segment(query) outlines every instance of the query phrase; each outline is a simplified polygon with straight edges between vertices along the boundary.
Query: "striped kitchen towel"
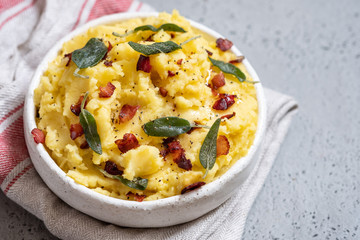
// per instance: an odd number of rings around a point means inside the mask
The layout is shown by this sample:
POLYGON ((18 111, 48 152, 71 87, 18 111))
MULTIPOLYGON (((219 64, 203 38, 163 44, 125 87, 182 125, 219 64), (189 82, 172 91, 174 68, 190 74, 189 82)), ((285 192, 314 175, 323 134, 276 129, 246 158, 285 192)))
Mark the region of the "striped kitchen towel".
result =
POLYGON ((41 0, 0 0, 0 155, 0 186, 5 195, 42 220, 51 233, 62 239, 239 239, 242 235, 247 215, 269 172, 290 124, 291 118, 296 111, 297 104, 291 97, 266 89, 265 94, 269 102, 268 109, 267 131, 255 167, 249 177, 232 197, 218 208, 200 218, 189 223, 158 229, 139 229, 125 228, 105 223, 90 217, 70 207, 50 191, 36 172, 32 164, 27 151, 24 139, 22 115, 26 90, 36 68, 48 50, 62 37, 77 27, 93 19, 109 14, 121 12, 148 11, 154 11, 151 7, 135 0, 63 0, 59 1, 41 0))

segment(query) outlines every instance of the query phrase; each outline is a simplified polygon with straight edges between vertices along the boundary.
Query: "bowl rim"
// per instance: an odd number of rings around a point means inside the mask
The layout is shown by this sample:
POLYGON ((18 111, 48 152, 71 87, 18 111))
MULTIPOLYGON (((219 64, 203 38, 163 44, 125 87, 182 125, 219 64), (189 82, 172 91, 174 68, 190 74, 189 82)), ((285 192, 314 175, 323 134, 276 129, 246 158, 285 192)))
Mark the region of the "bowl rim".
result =
MULTIPOLYGON (((34 141, 26 141, 27 147, 36 149, 41 160, 50 169, 75 191, 80 191, 82 195, 90 197, 107 204, 124 207, 148 210, 168 205, 186 204, 200 198, 211 196, 221 189, 221 187, 232 179, 236 175, 243 171, 248 166, 252 160, 256 161, 253 157, 260 144, 264 134, 266 119, 266 108, 264 92, 259 77, 247 59, 246 57, 243 62, 248 72, 255 82, 256 93, 258 104, 258 122, 254 140, 246 156, 239 159, 225 173, 215 180, 196 190, 183 195, 177 195, 161 199, 139 202, 120 199, 104 195, 76 182, 65 173, 55 162, 42 144, 35 144, 34 141)), ((126 13, 119 13, 105 16, 91 21, 74 30, 56 42, 54 46, 49 50, 37 68, 32 78, 25 98, 24 115, 24 124, 27 124, 28 129, 31 130, 37 127, 35 119, 35 107, 33 99, 34 91, 40 82, 40 77, 47 68, 49 63, 55 58, 65 42, 78 35, 84 32, 91 27, 119 22, 135 18, 140 18, 155 17, 159 15, 159 12, 148 12, 144 13, 138 12, 128 12, 126 13)), ((195 21, 185 18, 189 22, 191 26, 215 38, 224 38, 221 34, 195 21)), ((238 48, 234 45, 230 50, 238 56, 242 55, 238 48)), ((29 135, 32 133, 25 131, 25 135, 29 135)))

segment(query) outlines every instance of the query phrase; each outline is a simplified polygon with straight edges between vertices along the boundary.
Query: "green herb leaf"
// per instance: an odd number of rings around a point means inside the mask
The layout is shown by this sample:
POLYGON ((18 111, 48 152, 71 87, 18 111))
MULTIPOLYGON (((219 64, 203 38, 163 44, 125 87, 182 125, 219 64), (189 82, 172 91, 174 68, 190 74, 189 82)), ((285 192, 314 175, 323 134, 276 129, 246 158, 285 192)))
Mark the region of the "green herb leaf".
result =
POLYGON ((97 127, 95 119, 91 113, 85 109, 84 110, 84 105, 86 101, 88 95, 87 91, 86 93, 81 104, 81 111, 79 116, 80 122, 81 125, 84 131, 85 137, 86 140, 92 150, 97 153, 101 155, 102 154, 102 150, 101 143, 99 135, 97 131, 97 127))
POLYGON ((191 128, 191 124, 185 119, 180 118, 176 117, 162 117, 164 118, 159 118, 149 122, 143 125, 143 129, 146 134, 150 136, 163 137, 173 137, 188 132, 191 128))
POLYGON ((208 172, 208 171, 212 169, 214 165, 216 160, 217 146, 217 137, 220 124, 222 118, 218 118, 213 124, 205 138, 200 150, 199 157, 200 162, 202 165, 206 170, 205 175, 202 177, 205 178, 208 172))
POLYGON ((115 32, 111 33, 115 36, 120 37, 125 37, 135 32, 142 31, 148 31, 157 32, 161 30, 167 31, 178 32, 186 32, 184 29, 175 24, 170 23, 166 23, 157 28, 151 25, 145 25, 137 27, 133 30, 129 31, 124 34, 120 34, 115 32))
POLYGON ((161 53, 169 53, 182 48, 181 47, 181 46, 171 41, 161 42, 157 42, 150 45, 146 45, 137 43, 130 41, 128 44, 136 51, 148 56, 149 55, 151 55, 161 53))
POLYGON ((241 82, 246 81, 246 75, 238 68, 232 64, 228 63, 218 60, 213 59, 209 57, 209 59, 213 65, 219 68, 222 72, 227 73, 233 75, 241 82))
POLYGON ((135 177, 133 180, 129 180, 120 175, 112 175, 108 173, 103 169, 99 167, 98 168, 102 174, 109 178, 112 178, 120 181, 125 185, 131 188, 139 190, 145 190, 148 184, 148 180, 139 177, 135 177))
POLYGON ((190 42, 191 41, 201 37, 201 35, 196 35, 198 36, 193 37, 189 39, 188 39, 179 45, 182 46, 190 42))
POLYGON ((78 73, 80 70, 81 69, 77 68, 76 69, 73 74, 76 78, 77 77, 87 79, 90 77, 88 76, 82 75, 78 73))
POLYGON ((94 66, 98 64, 100 62, 107 52, 108 48, 106 46, 100 39, 96 38, 91 38, 86 44, 83 48, 76 50, 72 53, 72 60, 77 66, 77 67, 81 69, 94 66))
POLYGON ((166 23, 157 28, 153 26, 149 25, 140 26, 134 29, 134 32, 143 31, 147 31, 147 30, 155 32, 157 32, 161 30, 167 31, 178 32, 187 32, 184 29, 175 24, 170 23, 166 23))

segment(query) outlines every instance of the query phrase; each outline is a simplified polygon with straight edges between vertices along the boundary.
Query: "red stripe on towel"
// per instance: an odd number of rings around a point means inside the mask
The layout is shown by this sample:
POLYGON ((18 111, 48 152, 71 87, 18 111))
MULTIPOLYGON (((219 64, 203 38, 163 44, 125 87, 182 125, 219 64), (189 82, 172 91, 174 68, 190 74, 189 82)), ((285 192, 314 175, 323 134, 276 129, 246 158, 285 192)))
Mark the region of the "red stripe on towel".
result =
POLYGON ((0 4, 0 13, 1 13, 15 6, 24 1, 25 0, 4 0, 6 1, 1 1, 0 4))
POLYGON ((77 19, 72 29, 73 30, 77 27, 79 23, 84 9, 88 1, 89 0, 85 0, 81 8, 77 19))
POLYGON ((0 185, 6 177, 14 167, 25 159, 29 157, 25 142, 24 135, 23 124, 23 120, 22 116, 17 119, 7 128, 0 134, 0 185))
POLYGON ((27 6, 22 9, 16 13, 10 16, 6 19, 0 24, 0 31, 2 27, 8 22, 22 13, 33 6, 35 4, 36 0, 33 0, 30 5, 27 6))
POLYGON ((133 1, 134 0, 96 0, 96 1, 93 7, 87 20, 88 21, 98 18, 105 15, 127 11, 130 7, 133 1))
POLYGON ((18 179, 22 176, 29 170, 34 166, 31 164, 29 165, 23 169, 20 173, 16 175, 8 185, 4 191, 5 194, 7 194, 7 193, 11 187, 15 184, 18 179))
POLYGON ((23 108, 24 104, 24 102, 22 102, 22 103, 13 109, 9 112, 3 117, 0 119, 0 124, 2 123, 12 115, 18 111, 19 110, 23 108))
POLYGON ((136 10, 136 12, 140 11, 141 7, 144 5, 142 4, 144 3, 140 2, 136 10))

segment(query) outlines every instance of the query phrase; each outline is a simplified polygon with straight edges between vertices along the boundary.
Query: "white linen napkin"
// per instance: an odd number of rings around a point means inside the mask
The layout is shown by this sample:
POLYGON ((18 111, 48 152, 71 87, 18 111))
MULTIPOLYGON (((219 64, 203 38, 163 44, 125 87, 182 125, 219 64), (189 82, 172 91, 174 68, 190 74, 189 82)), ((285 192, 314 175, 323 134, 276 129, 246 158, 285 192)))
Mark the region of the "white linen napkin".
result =
POLYGON ((265 88, 265 94, 268 104, 268 116, 265 136, 256 165, 249 177, 229 200, 213 211, 191 222, 171 227, 152 229, 137 229, 120 227, 97 220, 70 207, 51 192, 41 179, 34 169, 26 149, 22 124, 23 101, 27 86, 37 66, 45 54, 57 40, 78 26, 92 19, 108 14, 127 11, 153 11, 151 7, 140 2, 131 0, 111 1, 100 0, 64 1, 26 0, 17 2, 8 1, 0 7, 0 79, 0 185, 3 192, 11 199, 43 221, 51 233, 62 239, 196 239, 238 239, 242 236, 247 215, 269 172, 289 127, 291 119, 297 108, 296 102, 290 97, 265 88))

